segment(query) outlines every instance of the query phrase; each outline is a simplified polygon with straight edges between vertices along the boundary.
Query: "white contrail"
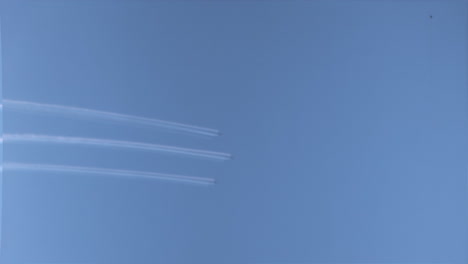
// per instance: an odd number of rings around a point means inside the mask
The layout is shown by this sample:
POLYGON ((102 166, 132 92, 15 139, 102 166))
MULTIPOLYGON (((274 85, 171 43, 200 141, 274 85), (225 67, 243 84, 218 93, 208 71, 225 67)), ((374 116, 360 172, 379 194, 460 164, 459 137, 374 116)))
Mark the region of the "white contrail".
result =
POLYGON ((228 160, 232 158, 230 154, 226 153, 194 149, 177 147, 165 145, 143 143, 137 142, 123 141, 91 138, 71 137, 56 136, 29 134, 4 134, 2 140, 6 143, 38 143, 68 144, 85 145, 103 147, 114 147, 118 148, 142 150, 173 153, 192 156, 212 159, 221 160, 228 160))
POLYGON ((220 131, 215 129, 207 128, 185 124, 161 120, 116 113, 83 108, 49 104, 45 104, 33 102, 4 99, 1 108, 3 108, 3 104, 6 110, 10 109, 31 112, 42 112, 61 115, 82 117, 96 119, 117 121, 125 123, 151 126, 186 132, 200 135, 211 136, 220 136, 220 131))
POLYGON ((95 174, 102 175, 118 176, 140 178, 167 180, 201 184, 214 184, 216 180, 209 178, 189 176, 171 174, 148 172, 139 171, 119 170, 87 167, 65 166, 59 165, 41 164, 15 163, 5 162, 3 165, 3 171, 34 171, 39 172, 43 171, 50 172, 75 173, 95 174))

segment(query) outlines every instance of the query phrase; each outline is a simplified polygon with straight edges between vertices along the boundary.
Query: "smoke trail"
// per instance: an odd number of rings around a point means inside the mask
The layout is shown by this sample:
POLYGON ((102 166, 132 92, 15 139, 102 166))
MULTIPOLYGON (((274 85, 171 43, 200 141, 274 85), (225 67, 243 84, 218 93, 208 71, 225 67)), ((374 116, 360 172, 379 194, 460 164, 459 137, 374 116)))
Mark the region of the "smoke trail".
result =
POLYGON ((85 145, 103 147, 114 147, 118 148, 142 150, 173 153, 192 156, 220 160, 228 160, 232 158, 230 154, 203 150, 185 148, 163 145, 142 143, 136 142, 122 141, 102 139, 71 137, 53 136, 29 134, 3 134, 3 140, 5 143, 12 142, 23 143, 21 142, 42 143, 67 144, 85 145))
POLYGON ((123 170, 107 169, 87 167, 64 166, 60 165, 39 164, 19 163, 11 163, 7 162, 3 164, 3 170, 8 171, 34 171, 39 172, 43 171, 48 172, 77 173, 93 174, 104 175, 117 176, 141 178, 154 179, 177 181, 190 183, 205 184, 214 184, 216 180, 209 178, 171 174, 148 172, 123 170))
POLYGON ((4 105, 7 110, 9 109, 33 112, 44 112, 54 114, 70 116, 75 116, 87 118, 108 120, 133 124, 144 125, 186 132, 200 135, 211 136, 219 136, 220 132, 215 129, 201 127, 185 124, 161 120, 128 115, 82 108, 48 104, 37 103, 33 102, 3 99, 2 109, 4 105))

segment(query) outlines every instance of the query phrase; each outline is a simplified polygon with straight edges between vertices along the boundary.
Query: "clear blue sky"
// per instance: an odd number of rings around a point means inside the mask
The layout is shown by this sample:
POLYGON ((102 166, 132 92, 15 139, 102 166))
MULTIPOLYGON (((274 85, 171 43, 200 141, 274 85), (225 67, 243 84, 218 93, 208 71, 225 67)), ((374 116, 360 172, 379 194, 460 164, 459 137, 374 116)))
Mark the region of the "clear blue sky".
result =
POLYGON ((166 182, 59 173, 5 173, 3 188, 3 234, 2 263, 184 264, 297 263, 468 263, 467 100, 468 1, 282 1, 30 0, 3 0, 1 5, 3 62, 3 94, 5 98, 75 106, 169 120, 220 129, 224 135, 212 139, 118 124, 5 111, 2 131, 10 133, 29 133, 139 141, 213 150, 232 153, 235 160, 222 162, 115 149, 27 144, 4 145, 4 161, 99 167, 173 173, 215 178, 218 185, 205 187, 166 182))

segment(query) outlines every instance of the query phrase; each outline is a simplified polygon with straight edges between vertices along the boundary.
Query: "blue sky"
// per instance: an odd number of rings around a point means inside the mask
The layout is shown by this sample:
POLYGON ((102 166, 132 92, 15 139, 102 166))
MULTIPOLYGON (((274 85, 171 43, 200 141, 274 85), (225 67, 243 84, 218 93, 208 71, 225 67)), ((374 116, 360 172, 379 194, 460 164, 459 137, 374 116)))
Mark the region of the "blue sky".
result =
POLYGON ((4 162, 50 164, 189 175, 216 179, 217 185, 204 187, 163 181, 55 172, 8 172, 3 175, 3 204, 2 263, 140 263, 346 263, 367 262, 390 263, 464 263, 468 262, 467 167, 467 57, 468 5, 465 1, 125 1, 4 0, 1 7, 2 27, 3 98, 85 108, 196 125, 220 130, 223 135, 215 137, 195 136, 141 126, 75 117, 5 110, 2 120, 4 133, 48 135, 133 141, 231 153, 235 159, 223 162, 175 155, 128 150, 51 144, 3 144, 4 162))

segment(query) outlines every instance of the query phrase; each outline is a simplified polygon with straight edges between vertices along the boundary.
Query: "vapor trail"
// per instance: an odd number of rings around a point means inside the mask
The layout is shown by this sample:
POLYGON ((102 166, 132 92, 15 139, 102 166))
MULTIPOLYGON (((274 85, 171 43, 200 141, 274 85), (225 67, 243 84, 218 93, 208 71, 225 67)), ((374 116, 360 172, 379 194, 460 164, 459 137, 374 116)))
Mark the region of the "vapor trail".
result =
POLYGON ((43 171, 48 172, 77 173, 104 175, 117 176, 141 178, 155 179, 176 181, 201 184, 214 184, 216 180, 209 178, 189 176, 170 174, 149 172, 137 171, 121 170, 109 169, 86 167, 65 166, 59 165, 40 164, 18 163, 13 163, 7 162, 3 164, 3 170, 8 171, 34 171, 39 172, 43 171))
POLYGON ((219 130, 174 122, 148 118, 109 112, 90 109, 58 105, 37 103, 34 102, 3 99, 2 109, 4 105, 7 110, 9 109, 32 112, 42 112, 59 115, 72 116, 95 119, 108 120, 132 124, 144 125, 191 133, 200 135, 211 136, 219 136, 220 134, 219 130))
POLYGON ((148 151, 163 152, 192 156, 220 160, 227 160, 231 159, 231 155, 226 153, 203 150, 186 148, 164 145, 152 144, 136 142, 89 138, 71 137, 54 136, 30 134, 3 134, 3 141, 6 143, 43 143, 66 144, 84 145, 102 147, 111 147, 127 149, 146 150, 148 151))

